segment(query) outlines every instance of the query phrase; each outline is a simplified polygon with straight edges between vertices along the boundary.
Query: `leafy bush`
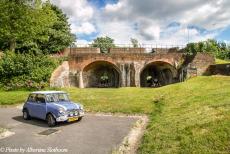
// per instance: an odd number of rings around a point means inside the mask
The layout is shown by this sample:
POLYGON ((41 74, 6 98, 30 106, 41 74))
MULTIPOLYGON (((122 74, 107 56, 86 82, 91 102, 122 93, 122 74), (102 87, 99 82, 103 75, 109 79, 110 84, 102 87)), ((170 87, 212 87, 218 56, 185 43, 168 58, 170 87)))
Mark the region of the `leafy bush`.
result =
POLYGON ((195 53, 202 52, 209 53, 213 54, 216 58, 223 59, 230 59, 230 46, 224 42, 216 42, 218 41, 211 39, 207 39, 209 40, 199 42, 197 43, 191 43, 187 44, 186 49, 185 47, 185 52, 190 55, 197 54, 195 53))
POLYGON ((53 71, 57 66, 59 62, 55 59, 48 56, 49 55, 37 54, 37 55, 29 53, 27 54, 22 54, 10 52, 6 52, 0 60, 0 86, 4 88, 6 90, 27 89, 41 89, 47 86, 48 86, 48 82, 53 71))
POLYGON ((100 52, 103 53, 107 53, 109 52, 109 48, 111 48, 115 47, 114 40, 111 38, 107 36, 105 37, 98 37, 93 41, 92 46, 93 47, 95 47, 100 48, 100 52))

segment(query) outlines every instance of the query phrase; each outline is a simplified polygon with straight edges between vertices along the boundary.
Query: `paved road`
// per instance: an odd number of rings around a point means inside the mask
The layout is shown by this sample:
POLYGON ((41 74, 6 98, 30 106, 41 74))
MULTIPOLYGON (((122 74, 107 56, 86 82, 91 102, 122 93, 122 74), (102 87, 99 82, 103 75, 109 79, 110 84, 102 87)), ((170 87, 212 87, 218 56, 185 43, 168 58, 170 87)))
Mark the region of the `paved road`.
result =
POLYGON ((60 130, 53 134, 47 136, 39 135, 37 134, 43 131, 49 129, 44 121, 34 119, 29 121, 23 120, 21 114, 22 114, 20 110, 15 108, 0 108, 0 127, 8 128, 16 134, 14 135, 0 140, 0 151, 2 147, 11 149, 16 148, 16 149, 20 148, 28 150, 28 147, 32 149, 43 149, 48 150, 48 146, 55 150, 56 146, 59 150, 63 149, 63 151, 68 150, 68 153, 81 154, 104 154, 111 153, 112 149, 119 146, 125 136, 127 135, 133 124, 137 119, 128 117, 103 116, 91 115, 87 115, 83 118, 81 122, 67 123, 63 123, 53 128, 60 130))

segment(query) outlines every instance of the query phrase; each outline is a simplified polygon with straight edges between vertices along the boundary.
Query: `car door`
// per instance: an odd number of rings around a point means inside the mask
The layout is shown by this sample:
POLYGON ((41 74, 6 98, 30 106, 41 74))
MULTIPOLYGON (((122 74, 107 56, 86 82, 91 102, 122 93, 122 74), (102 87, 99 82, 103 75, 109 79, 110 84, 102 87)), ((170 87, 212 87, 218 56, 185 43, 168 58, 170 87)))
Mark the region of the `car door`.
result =
POLYGON ((36 103, 33 104, 33 107, 34 117, 36 117, 40 119, 45 119, 46 117, 46 106, 45 95, 41 94, 37 94, 35 100, 36 98, 36 103))
POLYGON ((30 94, 30 95, 27 101, 26 106, 26 107, 28 111, 30 116, 32 117, 36 116, 34 114, 34 111, 33 111, 35 107, 34 106, 36 105, 36 101, 35 97, 36 99, 36 94, 30 94))

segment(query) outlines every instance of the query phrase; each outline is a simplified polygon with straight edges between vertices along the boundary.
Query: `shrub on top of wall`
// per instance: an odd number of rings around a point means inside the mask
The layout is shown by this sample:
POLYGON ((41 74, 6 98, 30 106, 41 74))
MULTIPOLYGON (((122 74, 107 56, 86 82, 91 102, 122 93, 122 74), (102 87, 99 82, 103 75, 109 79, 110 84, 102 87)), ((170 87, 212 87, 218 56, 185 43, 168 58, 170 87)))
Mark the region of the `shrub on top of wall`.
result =
POLYGON ((58 66, 59 62, 57 59, 52 58, 47 55, 41 54, 27 53, 19 54, 21 53, 6 52, 2 57, 0 60, 0 86, 6 90, 27 89, 29 90, 42 89, 48 86, 50 77, 55 68, 58 66))

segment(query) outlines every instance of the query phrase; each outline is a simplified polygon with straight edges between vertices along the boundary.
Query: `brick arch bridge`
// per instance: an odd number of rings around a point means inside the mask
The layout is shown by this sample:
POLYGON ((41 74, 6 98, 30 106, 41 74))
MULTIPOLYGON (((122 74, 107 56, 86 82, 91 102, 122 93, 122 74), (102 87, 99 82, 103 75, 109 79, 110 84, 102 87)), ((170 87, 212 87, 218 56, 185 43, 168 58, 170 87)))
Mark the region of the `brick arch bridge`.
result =
POLYGON ((60 86, 58 87, 73 86, 82 88, 93 87, 150 87, 161 86, 178 82, 182 81, 184 77, 183 78, 185 70, 187 74, 194 75, 188 71, 193 69, 188 68, 192 65, 191 67, 196 67, 196 75, 201 75, 209 65, 213 63, 214 61, 212 56, 205 54, 201 54, 194 57, 191 62, 185 65, 187 59, 183 53, 177 52, 150 53, 146 53, 144 49, 140 48, 118 48, 110 49, 110 52, 106 54, 99 53, 99 49, 95 48, 75 48, 68 52, 69 57, 68 62, 65 62, 65 66, 60 66, 56 69, 52 75, 51 80, 51 86, 60 86))

